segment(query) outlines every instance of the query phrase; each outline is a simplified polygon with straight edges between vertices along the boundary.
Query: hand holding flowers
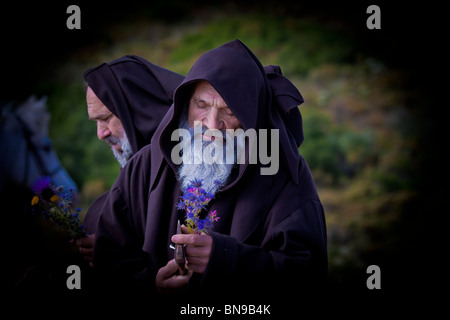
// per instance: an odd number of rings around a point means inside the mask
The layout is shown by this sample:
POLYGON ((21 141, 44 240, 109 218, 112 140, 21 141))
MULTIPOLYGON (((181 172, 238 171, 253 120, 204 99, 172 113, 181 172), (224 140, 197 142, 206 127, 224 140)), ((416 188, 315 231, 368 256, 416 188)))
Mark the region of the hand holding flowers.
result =
MULTIPOLYGON (((216 210, 208 213, 205 217, 205 209, 209 202, 214 198, 214 194, 203 189, 201 180, 194 180, 187 188, 177 205, 177 209, 186 211, 186 225, 181 226, 181 231, 174 235, 171 239, 175 246, 182 246, 185 251, 186 268, 188 269, 188 273, 179 273, 179 265, 175 259, 170 260, 165 267, 160 268, 156 276, 155 283, 157 291, 161 294, 167 294, 176 292, 187 285, 189 280, 194 272, 201 274, 205 273, 211 254, 213 241, 212 237, 208 234, 212 228, 214 222, 219 221, 216 210)), ((220 187, 220 182, 216 181, 216 187, 220 187)))
MULTIPOLYGON (((216 210, 212 211, 205 215, 205 209, 209 202, 214 198, 214 194, 203 189, 201 180, 196 179, 189 184, 177 205, 178 210, 186 210, 186 226, 181 226, 181 235, 179 230, 177 234, 171 238, 174 243, 176 248, 180 248, 180 246, 184 246, 186 258, 186 266, 188 269, 198 273, 204 273, 211 253, 212 245, 212 239, 208 234, 212 228, 214 222, 219 220, 216 210)), ((216 188, 221 184, 217 181, 216 188)))
POLYGON ((186 265, 185 265, 187 269, 197 273, 202 274, 206 271, 207 264, 208 264, 211 253, 213 240, 211 236, 205 233, 197 234, 193 234, 189 232, 187 227, 181 226, 182 234, 177 234, 173 236, 171 240, 177 245, 181 245, 185 246, 186 258, 186 265))
POLYGON ((65 192, 62 186, 55 187, 50 181, 50 177, 44 176, 36 180, 32 186, 32 190, 34 194, 31 201, 32 211, 35 214, 41 215, 44 219, 48 220, 61 229, 67 230, 73 238, 77 239, 86 235, 83 225, 80 225, 79 212, 80 214, 81 209, 76 209, 74 213, 72 213, 72 191, 65 192))

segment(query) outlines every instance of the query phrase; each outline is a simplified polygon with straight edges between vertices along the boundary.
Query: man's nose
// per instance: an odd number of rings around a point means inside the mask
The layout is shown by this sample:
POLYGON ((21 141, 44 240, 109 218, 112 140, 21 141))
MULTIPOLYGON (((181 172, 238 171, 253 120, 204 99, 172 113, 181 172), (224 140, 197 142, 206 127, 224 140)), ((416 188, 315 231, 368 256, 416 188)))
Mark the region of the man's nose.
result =
POLYGON ((211 109, 203 120, 203 125, 204 125, 209 129, 213 130, 214 129, 220 130, 224 128, 224 122, 220 118, 218 110, 215 108, 211 108, 211 109))
POLYGON ((107 126, 99 123, 97 125, 97 135, 99 140, 103 140, 107 137, 111 135, 111 132, 107 126))

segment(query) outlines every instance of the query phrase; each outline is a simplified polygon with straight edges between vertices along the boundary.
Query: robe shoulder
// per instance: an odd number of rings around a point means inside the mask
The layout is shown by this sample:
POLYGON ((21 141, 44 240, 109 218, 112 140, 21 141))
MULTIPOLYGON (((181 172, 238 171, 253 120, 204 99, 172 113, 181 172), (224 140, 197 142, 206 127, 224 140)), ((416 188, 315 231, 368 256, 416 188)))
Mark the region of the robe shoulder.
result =
POLYGON ((88 233, 93 234, 97 231, 96 230, 100 213, 104 210, 105 202, 114 199, 114 195, 120 194, 123 197, 129 201, 131 193, 127 191, 129 186, 134 186, 135 188, 142 183, 148 185, 147 179, 148 180, 150 171, 147 165, 150 165, 150 146, 145 146, 129 160, 127 166, 123 169, 116 180, 116 182, 111 189, 98 197, 87 210, 84 220, 84 224, 86 227, 88 233), (140 181, 135 179, 140 176, 140 181), (124 196, 128 194, 128 198, 124 196), (111 191, 111 197, 109 195, 111 191))
POLYGON ((149 186, 150 180, 150 169, 151 165, 150 156, 150 146, 144 147, 132 157, 124 168, 120 171, 119 175, 111 189, 108 193, 100 213, 101 218, 99 225, 100 233, 109 233, 120 227, 112 221, 121 221, 122 224, 120 233, 124 232, 130 228, 134 229, 137 234, 142 237, 144 235, 149 186), (104 230, 110 228, 112 230, 104 230))
POLYGON ((131 157, 127 164, 121 171, 118 178, 112 188, 119 188, 123 192, 127 192, 126 188, 127 189, 134 188, 134 189, 138 188, 142 189, 142 186, 148 186, 150 179, 151 157, 151 146, 147 145, 131 157))

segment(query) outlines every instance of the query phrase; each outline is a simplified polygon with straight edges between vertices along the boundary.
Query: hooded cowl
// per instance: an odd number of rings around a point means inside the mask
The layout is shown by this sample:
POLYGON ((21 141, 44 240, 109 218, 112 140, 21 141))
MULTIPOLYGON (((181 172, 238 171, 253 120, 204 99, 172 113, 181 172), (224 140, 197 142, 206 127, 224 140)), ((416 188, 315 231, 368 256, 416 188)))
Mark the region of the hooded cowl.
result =
POLYGON ((172 104, 174 91, 184 78, 183 76, 153 64, 137 56, 128 55, 108 63, 103 63, 85 72, 84 78, 97 96, 110 111, 120 119, 129 140, 133 153, 135 153, 144 146, 150 143, 152 137, 161 120, 172 104))
MULTIPOLYGON (((191 95, 193 84, 201 80, 207 81, 216 89, 239 120, 244 130, 251 129, 279 129, 280 161, 289 171, 294 182, 298 183, 300 160, 298 149, 303 141, 302 119, 298 106, 304 102, 299 90, 283 75, 279 66, 269 66, 263 67, 254 54, 239 40, 235 40, 206 53, 199 58, 175 93, 174 107, 166 118, 169 122, 161 127, 161 137, 158 141, 170 141, 170 134, 178 127, 180 115, 191 95)), ((170 158, 170 153, 166 151, 166 158, 170 158)), ((241 166, 240 173, 244 170, 245 166, 241 166)))

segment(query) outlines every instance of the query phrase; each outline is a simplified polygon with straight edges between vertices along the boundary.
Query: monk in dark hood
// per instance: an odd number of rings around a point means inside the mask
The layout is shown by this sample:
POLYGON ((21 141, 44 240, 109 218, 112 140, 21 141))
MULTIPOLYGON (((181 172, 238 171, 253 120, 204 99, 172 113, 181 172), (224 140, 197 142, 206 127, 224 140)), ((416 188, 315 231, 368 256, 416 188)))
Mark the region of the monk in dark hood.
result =
MULTIPOLYGON (((173 293, 178 292, 186 293, 185 301, 200 303, 205 296, 222 297, 256 294, 277 297, 294 288, 306 292, 311 288, 323 284, 327 271, 326 231, 324 213, 308 166, 297 150, 303 140, 301 116, 298 107, 303 101, 299 92, 281 73, 280 68, 271 66, 264 68, 251 51, 240 40, 234 40, 208 52, 199 58, 175 93, 174 103, 156 131, 151 144, 136 154, 122 171, 108 196, 100 216, 96 241, 95 268, 106 284, 113 279, 113 286, 145 288, 145 292, 173 293), (185 180, 189 175, 185 173, 186 163, 179 164, 174 151, 179 142, 173 134, 186 121, 189 129, 198 120, 204 129, 253 131, 257 134, 258 146, 250 139, 245 140, 243 161, 233 163, 221 181, 214 180, 214 197, 207 205, 206 212, 215 211, 220 218, 207 233, 190 235, 183 226, 182 234, 177 234, 177 220, 187 223, 186 212, 177 203, 186 191, 185 180), (178 267, 173 258, 173 244, 185 245, 187 274, 178 274, 178 267), (261 155, 261 141, 266 142, 267 154, 279 153, 279 164, 267 163, 261 155), (269 130, 269 142, 263 140, 263 130, 269 130), (251 155, 251 150, 258 150, 258 162, 251 155)), ((202 138, 213 141, 206 131, 202 131, 202 138)), ((198 180, 207 183, 205 176, 197 176, 198 180)))
POLYGON ((128 138, 132 153, 133 154, 149 143, 157 127, 172 103, 174 91, 184 78, 183 76, 153 64, 138 56, 128 55, 108 63, 103 63, 85 72, 84 77, 88 86, 110 112, 119 119, 128 138))
MULTIPOLYGON (((164 116, 172 104, 175 90, 184 78, 183 76, 153 64, 138 56, 128 55, 107 63, 103 63, 84 72, 84 78, 88 85, 87 94, 88 113, 91 120, 96 121, 98 138, 110 144, 113 152, 122 167, 127 163, 130 157, 150 142, 155 131, 164 116)), ((107 193, 99 197, 90 207, 85 216, 84 223, 89 234, 94 235, 99 212, 106 197, 107 193)), ((91 235, 91 239, 86 238, 80 239, 78 243, 80 250, 88 260, 92 260, 93 238, 91 235)))

